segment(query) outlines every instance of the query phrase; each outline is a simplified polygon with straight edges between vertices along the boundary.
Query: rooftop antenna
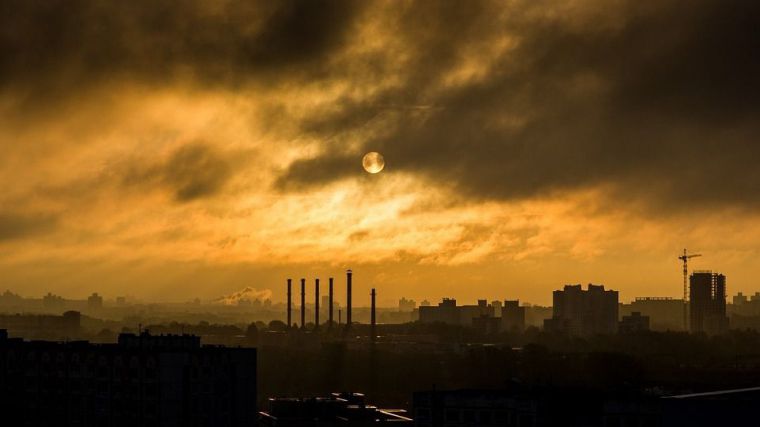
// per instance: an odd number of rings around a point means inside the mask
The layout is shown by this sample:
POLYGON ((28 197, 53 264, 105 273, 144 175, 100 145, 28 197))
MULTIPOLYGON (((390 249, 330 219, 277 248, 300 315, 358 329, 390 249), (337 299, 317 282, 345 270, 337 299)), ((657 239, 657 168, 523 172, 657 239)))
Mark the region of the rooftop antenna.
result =
POLYGON ((702 256, 701 254, 688 254, 687 248, 686 250, 684 247, 683 254, 677 258, 683 262, 683 322, 684 330, 688 332, 687 297, 688 297, 687 290, 687 284, 688 268, 687 264, 689 259, 702 256))

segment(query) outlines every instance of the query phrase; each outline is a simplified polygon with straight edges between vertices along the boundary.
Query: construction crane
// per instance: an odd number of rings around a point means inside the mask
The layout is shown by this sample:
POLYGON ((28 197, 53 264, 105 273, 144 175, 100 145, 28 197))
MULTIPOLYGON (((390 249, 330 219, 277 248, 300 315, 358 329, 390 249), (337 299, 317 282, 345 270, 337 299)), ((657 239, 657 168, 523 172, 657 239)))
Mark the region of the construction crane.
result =
POLYGON ((687 284, 688 268, 687 264, 689 259, 702 256, 701 254, 688 254, 687 249, 683 249, 683 254, 677 258, 683 262, 683 318, 684 330, 688 332, 688 323, 687 300, 687 284))

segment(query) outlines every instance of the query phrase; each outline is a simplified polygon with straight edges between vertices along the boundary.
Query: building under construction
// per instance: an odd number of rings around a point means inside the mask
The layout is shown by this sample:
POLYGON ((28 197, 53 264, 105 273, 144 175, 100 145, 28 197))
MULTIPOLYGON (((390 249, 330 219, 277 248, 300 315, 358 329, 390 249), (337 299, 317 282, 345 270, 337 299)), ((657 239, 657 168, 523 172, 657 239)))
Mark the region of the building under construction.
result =
POLYGON ((728 318, 726 314, 726 275, 705 271, 695 271, 690 277, 689 297, 690 301, 690 332, 704 332, 711 335, 725 333, 728 329, 728 318))

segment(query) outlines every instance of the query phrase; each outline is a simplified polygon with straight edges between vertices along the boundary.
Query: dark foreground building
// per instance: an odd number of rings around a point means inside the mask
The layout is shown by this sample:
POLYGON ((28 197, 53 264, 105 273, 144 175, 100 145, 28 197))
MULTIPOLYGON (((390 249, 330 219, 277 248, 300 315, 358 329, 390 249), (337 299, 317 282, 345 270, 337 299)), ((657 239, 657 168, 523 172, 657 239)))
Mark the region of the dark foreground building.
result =
POLYGON ((120 335, 118 344, 93 344, 86 342, 60 342, 26 341, 16 338, 9 339, 4 331, 0 331, 0 412, 5 420, 15 420, 11 425, 38 426, 250 426, 256 422, 256 349, 201 346, 199 337, 190 335, 169 335, 153 336, 148 333, 120 335))
POLYGON ((267 411, 260 412, 260 426, 283 427, 296 427, 309 426, 318 427, 341 426, 351 427, 374 426, 378 424, 405 425, 412 426, 412 420, 404 416, 404 411, 379 409, 375 406, 367 405, 363 394, 357 393, 334 393, 328 397, 300 398, 269 398, 267 411))

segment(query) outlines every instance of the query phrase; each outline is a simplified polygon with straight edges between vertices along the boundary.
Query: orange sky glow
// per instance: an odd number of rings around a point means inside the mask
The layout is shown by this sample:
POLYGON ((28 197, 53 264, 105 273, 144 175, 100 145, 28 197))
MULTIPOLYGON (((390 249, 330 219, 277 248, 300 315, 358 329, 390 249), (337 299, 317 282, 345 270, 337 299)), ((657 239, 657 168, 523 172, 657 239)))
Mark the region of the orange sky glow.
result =
MULTIPOLYGON (((746 162, 756 150, 757 116, 737 114, 730 120, 707 124, 698 116, 669 116, 662 101, 650 106, 620 95, 630 76, 616 74, 616 65, 602 64, 589 52, 588 66, 569 66, 560 53, 535 58, 526 53, 551 47, 548 26, 571 36, 624 42, 627 29, 664 11, 623 1, 620 8, 601 7, 593 0, 536 5, 532 2, 482 3, 481 9, 461 16, 472 24, 460 33, 462 43, 452 44, 446 22, 458 14, 419 3, 371 2, 339 23, 346 31, 310 49, 325 49, 309 60, 262 58, 274 65, 240 65, 226 46, 218 54, 222 59, 195 64, 196 56, 157 60, 149 55, 156 30, 123 24, 133 44, 124 55, 147 59, 143 65, 120 65, 101 73, 78 52, 54 60, 48 72, 28 77, 14 68, 2 71, 11 79, 0 87, 0 288, 35 297, 49 291, 74 298, 97 292, 111 298, 120 295, 171 301, 215 298, 249 287, 272 291, 273 300, 283 300, 285 278, 335 276, 341 285, 345 268, 353 268, 358 296, 376 286, 380 305, 394 305, 400 297, 436 302, 444 296, 471 303, 480 298, 551 304, 551 291, 569 283, 599 283, 619 291, 623 302, 639 296, 679 296, 682 288, 678 253, 685 247, 703 254, 692 266, 726 273, 729 293, 758 291, 760 225, 754 192, 733 198, 738 180, 711 170, 687 169, 685 163, 715 158, 720 170, 756 182, 746 162), (385 155, 385 170, 372 176, 362 169, 362 155, 375 150, 385 155), (423 69, 427 50, 435 50, 438 62, 423 69), (475 123, 459 114, 457 108, 480 112, 475 123), (427 16, 418 29, 408 23, 409 15, 427 16), (142 70, 155 62, 166 69, 159 75, 142 70), (678 160, 681 151, 692 150, 687 160, 678 160), (652 110, 635 118, 627 113, 652 110)), ((241 38, 265 33, 278 11, 262 6, 245 24, 232 22, 225 2, 204 2, 177 19, 211 27, 217 18, 238 29, 241 38)), ((1 41, 21 44, 25 29, 13 27, 18 37, 1 41)), ((679 49, 683 39, 665 41, 663 49, 679 49)), ((280 49, 299 48, 268 35, 280 49)), ((189 31, 175 22, 167 31, 189 31)), ((686 23, 681 35, 697 33, 686 23)))

